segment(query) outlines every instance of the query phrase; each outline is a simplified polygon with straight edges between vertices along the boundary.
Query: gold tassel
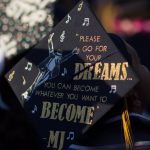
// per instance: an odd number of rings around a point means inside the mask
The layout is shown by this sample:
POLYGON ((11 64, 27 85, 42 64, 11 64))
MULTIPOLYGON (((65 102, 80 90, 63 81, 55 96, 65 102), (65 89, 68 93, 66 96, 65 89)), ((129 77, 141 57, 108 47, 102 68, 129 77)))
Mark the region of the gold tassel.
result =
POLYGON ((131 126, 129 114, 127 106, 127 102, 126 104, 126 108, 124 112, 122 114, 122 120, 123 124, 124 136, 125 142, 126 150, 133 150, 134 144, 133 136, 131 126))

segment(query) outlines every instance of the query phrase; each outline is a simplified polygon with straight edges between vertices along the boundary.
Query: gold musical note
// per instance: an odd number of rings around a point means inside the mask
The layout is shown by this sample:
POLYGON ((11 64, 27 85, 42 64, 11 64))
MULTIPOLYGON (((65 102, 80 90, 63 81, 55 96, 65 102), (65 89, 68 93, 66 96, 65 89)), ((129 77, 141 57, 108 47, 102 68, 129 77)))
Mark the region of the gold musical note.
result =
POLYGON ((89 26, 90 24, 90 19, 88 18, 84 18, 84 22, 83 22, 82 26, 89 26))
POLYGON ((79 13, 82 9, 83 5, 83 1, 79 4, 78 11, 79 13))
POLYGON ((12 73, 10 73, 8 80, 9 81, 11 82, 13 80, 15 73, 15 71, 12 71, 12 73))
POLYGON ((72 19, 70 15, 68 13, 68 16, 66 17, 68 17, 66 21, 66 24, 68 24, 71 20, 72 19))
POLYGON ((25 66, 25 70, 31 71, 32 69, 32 63, 30 62, 28 62, 26 68, 25 66))
POLYGON ((67 140, 74 140, 74 132, 69 132, 69 134, 67 138, 67 140))
POLYGON ((23 81, 23 85, 26 85, 26 81, 24 76, 22 76, 23 81))
POLYGON ((60 42, 64 42, 65 36, 65 31, 63 31, 60 37, 60 42))
POLYGON ((111 85, 111 90, 109 92, 110 94, 113 93, 115 94, 117 91, 117 86, 115 85, 111 85))

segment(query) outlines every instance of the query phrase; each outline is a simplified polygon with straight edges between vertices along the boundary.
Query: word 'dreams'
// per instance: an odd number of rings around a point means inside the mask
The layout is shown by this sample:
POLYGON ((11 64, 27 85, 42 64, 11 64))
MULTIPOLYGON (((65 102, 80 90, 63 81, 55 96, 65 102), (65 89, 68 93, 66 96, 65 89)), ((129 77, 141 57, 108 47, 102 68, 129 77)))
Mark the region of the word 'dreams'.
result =
POLYGON ((75 66, 75 71, 76 77, 75 75, 74 80, 126 80, 127 78, 127 71, 129 64, 128 66, 128 62, 118 63, 105 63, 99 62, 94 65, 94 66, 90 63, 76 63, 75 66))

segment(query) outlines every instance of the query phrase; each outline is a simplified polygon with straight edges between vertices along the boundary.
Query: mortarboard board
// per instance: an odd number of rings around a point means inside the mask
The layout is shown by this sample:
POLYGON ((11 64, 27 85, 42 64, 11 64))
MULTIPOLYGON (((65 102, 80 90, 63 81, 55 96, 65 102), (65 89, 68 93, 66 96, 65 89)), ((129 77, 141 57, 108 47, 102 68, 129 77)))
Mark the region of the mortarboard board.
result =
POLYGON ((80 1, 73 9, 51 32, 7 73, 6 77, 10 85, 17 96, 20 102, 28 114, 39 135, 40 139, 44 144, 44 149, 66 149, 69 145, 73 143, 76 138, 81 135, 115 105, 120 99, 122 97, 135 86, 138 81, 138 78, 132 69, 128 61, 124 57, 109 37, 97 19, 86 1, 80 1))

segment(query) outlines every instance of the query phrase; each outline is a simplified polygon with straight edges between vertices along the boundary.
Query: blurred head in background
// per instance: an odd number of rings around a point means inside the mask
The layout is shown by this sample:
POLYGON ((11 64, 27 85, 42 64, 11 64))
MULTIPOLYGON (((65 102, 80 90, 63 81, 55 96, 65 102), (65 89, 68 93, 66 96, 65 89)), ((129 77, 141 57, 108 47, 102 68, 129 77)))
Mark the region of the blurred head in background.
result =
POLYGON ((94 2, 94 6, 96 14, 100 21, 103 25, 107 32, 115 33, 126 39, 126 40, 137 52, 140 58, 142 64, 146 66, 149 70, 150 68, 149 57, 150 45, 149 47, 150 35, 150 12, 149 14, 150 6, 150 1, 148 0, 95 0, 94 2))
MULTIPOLYGON (((150 19, 150 13, 149 15, 150 6, 150 1, 148 0, 125 0, 127 1, 121 0, 95 0, 94 5, 95 5, 96 13, 98 17, 101 21, 105 28, 108 32, 114 32, 117 30, 116 23, 117 20, 121 20, 123 21, 125 20, 127 22, 124 22, 127 32, 129 28, 129 21, 139 20, 143 21, 150 19), (127 21, 128 19, 128 23, 127 21)), ((129 31, 132 32, 132 30, 129 31)))

